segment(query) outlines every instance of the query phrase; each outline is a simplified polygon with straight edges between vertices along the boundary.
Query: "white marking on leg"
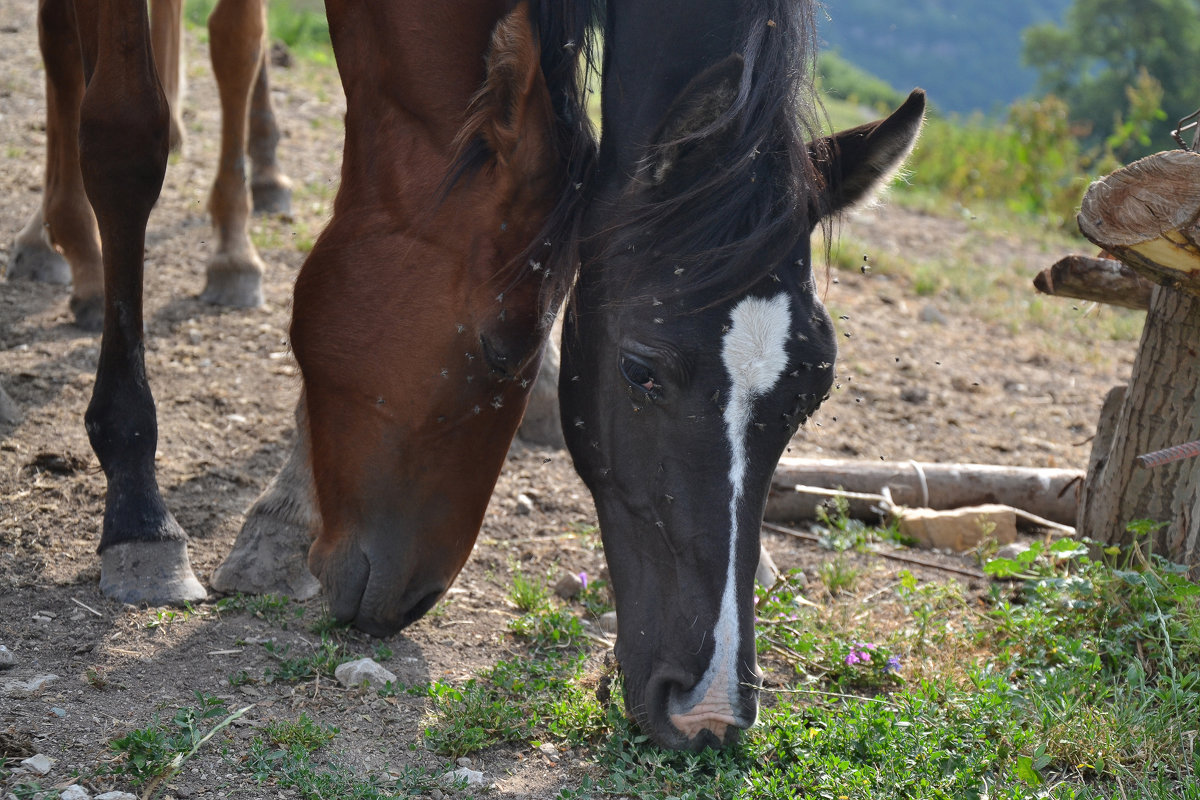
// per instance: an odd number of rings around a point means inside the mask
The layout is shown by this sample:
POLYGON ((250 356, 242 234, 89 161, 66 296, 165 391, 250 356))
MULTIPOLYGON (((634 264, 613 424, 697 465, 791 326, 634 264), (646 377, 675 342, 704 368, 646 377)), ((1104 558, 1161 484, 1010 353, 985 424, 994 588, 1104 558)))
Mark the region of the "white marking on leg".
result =
POLYGON ((736 597, 735 559, 739 535, 738 510, 743 496, 747 464, 746 443, 755 399, 771 390, 788 367, 786 345, 791 329, 790 298, 785 292, 771 298, 746 298, 732 310, 729 328, 723 338, 722 360, 730 381, 729 397, 724 413, 726 433, 730 448, 729 556, 725 584, 714 634, 715 644, 712 659, 702 678, 684 700, 682 711, 671 715, 672 723, 689 738, 707 729, 722 737, 728 724, 747 722, 734 719, 739 682, 737 664, 739 625, 736 597))

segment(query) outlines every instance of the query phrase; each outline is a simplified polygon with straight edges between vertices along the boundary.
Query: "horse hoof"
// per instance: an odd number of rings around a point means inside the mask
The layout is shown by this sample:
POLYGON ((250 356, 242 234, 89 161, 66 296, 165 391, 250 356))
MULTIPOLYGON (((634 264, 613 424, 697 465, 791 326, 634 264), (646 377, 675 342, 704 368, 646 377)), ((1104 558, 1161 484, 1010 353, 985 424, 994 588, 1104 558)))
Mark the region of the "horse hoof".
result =
POLYGON ((308 531, 277 519, 251 512, 240 532, 232 550, 212 574, 212 588, 227 594, 241 593, 247 595, 283 595, 296 600, 307 600, 320 592, 320 584, 308 569, 308 531))
POLYGON ((109 546, 101 554, 101 571, 100 588, 105 595, 122 602, 139 605, 144 604, 153 606, 178 605, 204 600, 208 594, 191 569, 186 542, 181 540, 125 542, 109 546))
POLYGON ((72 296, 69 303, 70 309, 73 313, 75 318, 75 326, 86 331, 97 332, 103 329, 104 315, 103 297, 95 297, 81 298, 72 296))
POLYGON ((256 253, 249 256, 233 256, 226 254, 219 254, 213 257, 208 266, 206 286, 200 296, 201 300, 210 304, 238 308, 249 308, 261 306, 264 301, 262 290, 263 265, 256 253))
POLYGON ((249 515, 231 551, 210 577, 214 590, 224 593, 267 594, 283 595, 296 600, 305 600, 318 594, 322 586, 308 569, 307 554, 310 541, 308 529, 257 511, 257 505, 249 515))
POLYGON ((70 267, 65 258, 55 250, 39 240, 35 243, 16 241, 7 266, 8 279, 25 279, 39 282, 62 285, 70 284, 72 279, 70 267))
MULTIPOLYGON (((256 594, 282 594, 298 600, 308 599, 320 591, 320 583, 308 569, 308 553, 316 520, 308 449, 305 436, 301 433, 283 467, 253 504, 231 551, 212 576, 212 585, 220 592, 256 594)), ((303 409, 297 415, 298 423, 303 431, 303 409)))
POLYGON ((280 176, 272 179, 262 179, 252 181, 251 188, 254 214, 276 214, 289 215, 291 211, 291 200, 292 192, 291 181, 284 177, 280 176))

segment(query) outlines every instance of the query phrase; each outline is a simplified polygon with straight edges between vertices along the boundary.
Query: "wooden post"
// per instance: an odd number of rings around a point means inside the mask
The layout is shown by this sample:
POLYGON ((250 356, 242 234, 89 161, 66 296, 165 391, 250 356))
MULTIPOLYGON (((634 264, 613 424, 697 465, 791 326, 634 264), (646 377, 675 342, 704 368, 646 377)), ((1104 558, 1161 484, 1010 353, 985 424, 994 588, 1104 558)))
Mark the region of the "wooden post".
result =
POLYGON ((1080 500, 1078 527, 1080 533, 1105 543, 1126 544, 1132 539, 1126 528, 1133 521, 1148 520, 1164 525, 1151 537, 1154 551, 1178 562, 1200 568, 1200 465, 1192 458, 1149 469, 1139 467, 1136 456, 1200 438, 1200 169, 1200 154, 1173 150, 1145 158, 1091 185, 1084 199, 1078 221, 1084 235, 1156 284, 1129 384, 1123 396, 1110 393, 1109 406, 1120 403, 1109 443, 1098 435, 1080 500))

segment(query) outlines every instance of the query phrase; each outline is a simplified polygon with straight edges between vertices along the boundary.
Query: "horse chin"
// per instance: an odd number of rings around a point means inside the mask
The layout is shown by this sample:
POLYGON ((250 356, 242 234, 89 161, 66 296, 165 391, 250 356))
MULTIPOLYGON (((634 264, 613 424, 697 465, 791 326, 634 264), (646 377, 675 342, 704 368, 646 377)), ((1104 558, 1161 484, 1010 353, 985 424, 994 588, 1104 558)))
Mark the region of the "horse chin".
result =
POLYGON ((357 545, 351 542, 340 544, 331 549, 321 548, 319 542, 313 545, 309 558, 310 569, 319 579, 327 595, 331 614, 340 622, 350 623, 367 634, 381 638, 393 635, 421 618, 434 606, 449 586, 450 580, 439 580, 433 575, 419 583, 411 578, 387 579, 387 569, 372 570, 371 558, 357 545))

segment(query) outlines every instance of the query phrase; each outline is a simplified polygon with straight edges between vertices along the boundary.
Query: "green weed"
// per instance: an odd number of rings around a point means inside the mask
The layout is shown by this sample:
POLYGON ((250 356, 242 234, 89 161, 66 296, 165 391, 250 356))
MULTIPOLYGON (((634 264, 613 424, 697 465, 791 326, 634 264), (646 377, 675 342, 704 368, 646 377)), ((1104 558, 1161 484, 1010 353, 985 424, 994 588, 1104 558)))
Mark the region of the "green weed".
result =
POLYGON ((143 798, 152 798, 180 771, 185 762, 218 732, 246 713, 250 707, 230 712, 224 700, 196 691, 195 696, 199 707, 180 707, 170 722, 162 722, 156 718, 150 726, 132 731, 110 741, 109 748, 121 758, 104 770, 104 774, 122 774, 135 786, 145 786, 143 798))
POLYGON ((530 578, 524 575, 519 568, 513 568, 512 585, 508 593, 508 598, 518 610, 525 612, 534 612, 547 606, 551 593, 549 588, 544 580, 530 578))

